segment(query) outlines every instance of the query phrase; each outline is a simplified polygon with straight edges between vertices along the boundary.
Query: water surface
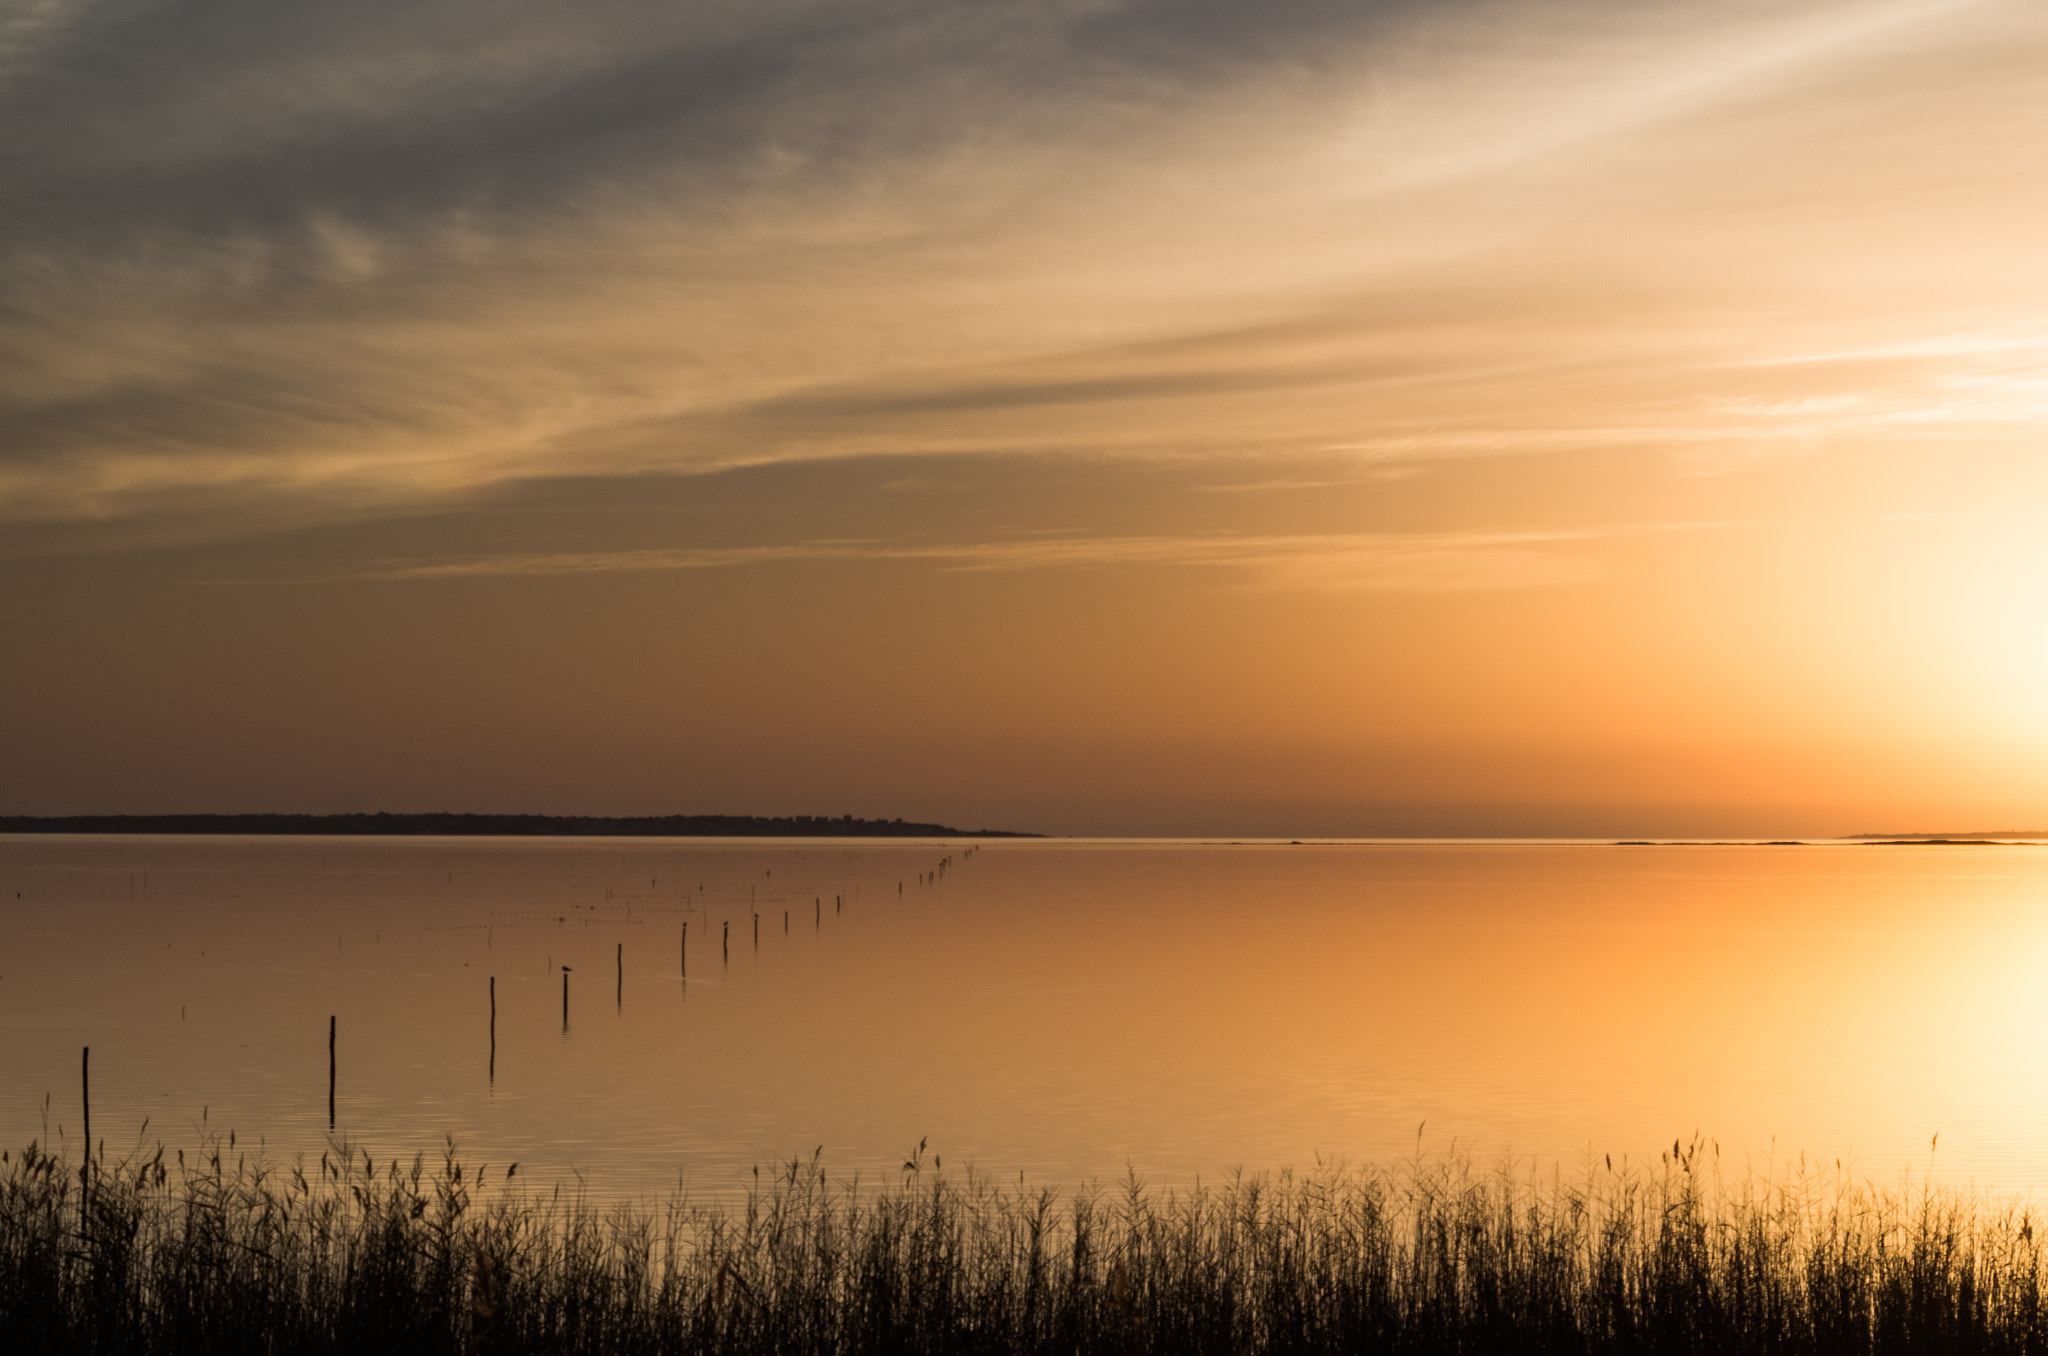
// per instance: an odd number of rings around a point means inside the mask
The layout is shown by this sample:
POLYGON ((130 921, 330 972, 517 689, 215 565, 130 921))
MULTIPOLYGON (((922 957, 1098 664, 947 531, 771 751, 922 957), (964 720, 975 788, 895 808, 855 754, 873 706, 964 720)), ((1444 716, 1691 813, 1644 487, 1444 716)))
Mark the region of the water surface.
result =
POLYGON ((114 1155, 142 1140, 190 1145, 210 1129, 285 1159, 326 1144, 328 1017, 338 1029, 337 1132, 388 1157, 459 1142, 466 1157, 626 1197, 685 1184, 702 1196, 732 1191, 755 1167, 820 1149, 837 1174, 891 1177, 920 1137, 951 1167, 1066 1185, 1136 1171, 1157 1185, 1336 1158, 1364 1161, 1448 1148, 1575 1166, 1598 1154, 1639 1160, 1697 1130, 1736 1168, 1818 1156, 1890 1183, 1904 1170, 2013 1191, 2048 1188, 2048 852, 2027 847, 1624 847, 1544 844, 1253 844, 688 840, 13 838, 0 851, 0 1144, 79 1134, 79 1048, 92 1046, 94 1132, 114 1155))

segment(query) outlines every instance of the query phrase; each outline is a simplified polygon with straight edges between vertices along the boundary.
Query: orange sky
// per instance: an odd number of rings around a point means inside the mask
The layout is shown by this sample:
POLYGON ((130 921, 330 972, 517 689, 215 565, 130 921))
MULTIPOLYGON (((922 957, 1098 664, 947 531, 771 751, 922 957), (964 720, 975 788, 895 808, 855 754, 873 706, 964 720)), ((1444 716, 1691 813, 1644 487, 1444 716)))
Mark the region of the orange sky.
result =
POLYGON ((505 5, 170 3, 46 0, 0 22, 0 395, 0 813, 413 809, 869 814, 1080 833, 1772 834, 2048 826, 2048 455, 2048 11, 2026 3, 1273 3, 505 5))

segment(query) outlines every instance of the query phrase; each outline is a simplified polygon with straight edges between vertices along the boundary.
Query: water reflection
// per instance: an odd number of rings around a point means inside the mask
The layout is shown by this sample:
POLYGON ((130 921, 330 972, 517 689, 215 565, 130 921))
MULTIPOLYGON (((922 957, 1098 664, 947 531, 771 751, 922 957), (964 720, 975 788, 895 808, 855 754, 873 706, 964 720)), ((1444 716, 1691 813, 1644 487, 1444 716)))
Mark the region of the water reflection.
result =
POLYGON ((1448 1144, 1562 1160, 1645 1154, 1699 1129, 1737 1163, 1806 1150, 1888 1179, 1909 1164, 1958 1181, 2039 1190, 2048 855, 2030 848, 1655 848, 1488 845, 1229 846, 1065 843, 72 839, 0 839, 0 1143, 76 1130, 79 1047, 93 1047, 94 1128, 113 1152, 138 1136, 188 1142, 204 1123, 288 1153, 319 1150, 327 1131, 327 1036, 334 1020, 336 1129, 388 1156, 459 1140, 470 1157, 583 1180, 600 1193, 729 1189, 754 1165, 821 1147, 840 1173, 888 1174, 921 1136, 952 1162, 1064 1184, 1138 1170, 1157 1184, 1330 1157, 1383 1158, 1448 1144), (708 961, 690 953, 715 927, 720 947, 708 961))

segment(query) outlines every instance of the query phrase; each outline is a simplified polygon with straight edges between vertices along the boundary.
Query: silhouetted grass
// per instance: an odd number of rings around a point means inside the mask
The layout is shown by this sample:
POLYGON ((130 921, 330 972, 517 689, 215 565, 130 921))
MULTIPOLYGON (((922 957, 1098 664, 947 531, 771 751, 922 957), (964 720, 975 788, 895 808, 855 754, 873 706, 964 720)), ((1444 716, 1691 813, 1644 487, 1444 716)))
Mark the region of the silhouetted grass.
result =
POLYGON ((1964 1194, 1860 1186, 1838 1171, 1724 1185, 1697 1143, 1642 1171, 1598 1166, 1574 1178, 1476 1172, 1457 1158, 1236 1179, 1192 1192, 1150 1193, 1134 1180, 1120 1190, 1064 1196, 917 1169, 881 1189, 831 1183, 816 1163, 797 1163, 732 1207, 598 1208, 491 1173, 488 1184, 455 1160, 381 1164, 345 1148, 304 1167, 270 1169, 215 1141, 201 1159, 137 1158, 98 1170, 87 1191, 77 1169, 33 1147, 0 1165, 0 1350, 17 1353, 937 1353, 2048 1352, 2040 1248, 2027 1210, 1964 1194))

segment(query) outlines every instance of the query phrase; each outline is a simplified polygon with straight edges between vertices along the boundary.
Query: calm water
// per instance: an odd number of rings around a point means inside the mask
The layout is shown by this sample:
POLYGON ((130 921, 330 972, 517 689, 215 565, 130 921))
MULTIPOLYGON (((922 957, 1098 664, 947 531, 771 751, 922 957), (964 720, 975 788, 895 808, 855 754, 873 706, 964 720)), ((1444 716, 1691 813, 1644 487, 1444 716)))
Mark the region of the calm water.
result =
POLYGON ((1384 1159, 1458 1144, 1485 1162, 1508 1153, 1573 1167, 1595 1153, 1640 1159, 1697 1129, 1737 1165, 1814 1154, 1891 1182, 1905 1169, 2001 1189, 2048 1189, 2048 851, 2032 848, 1255 845, 871 842, 0 838, 0 1144, 78 1132, 80 1046, 92 1046, 94 1128, 113 1154, 142 1138, 189 1146, 209 1127, 287 1158, 326 1141, 328 1016, 339 1019, 338 1131, 386 1157, 458 1141, 467 1156, 625 1196, 686 1185, 702 1196, 731 1191, 752 1168, 820 1148, 836 1173, 889 1176, 921 1136, 953 1167, 1069 1185, 1134 1169, 1157 1184, 1326 1159, 1384 1159), (497 978, 496 1077, 492 1078, 489 984, 497 978), (562 1022, 562 965, 571 966, 569 1027, 562 1022))

